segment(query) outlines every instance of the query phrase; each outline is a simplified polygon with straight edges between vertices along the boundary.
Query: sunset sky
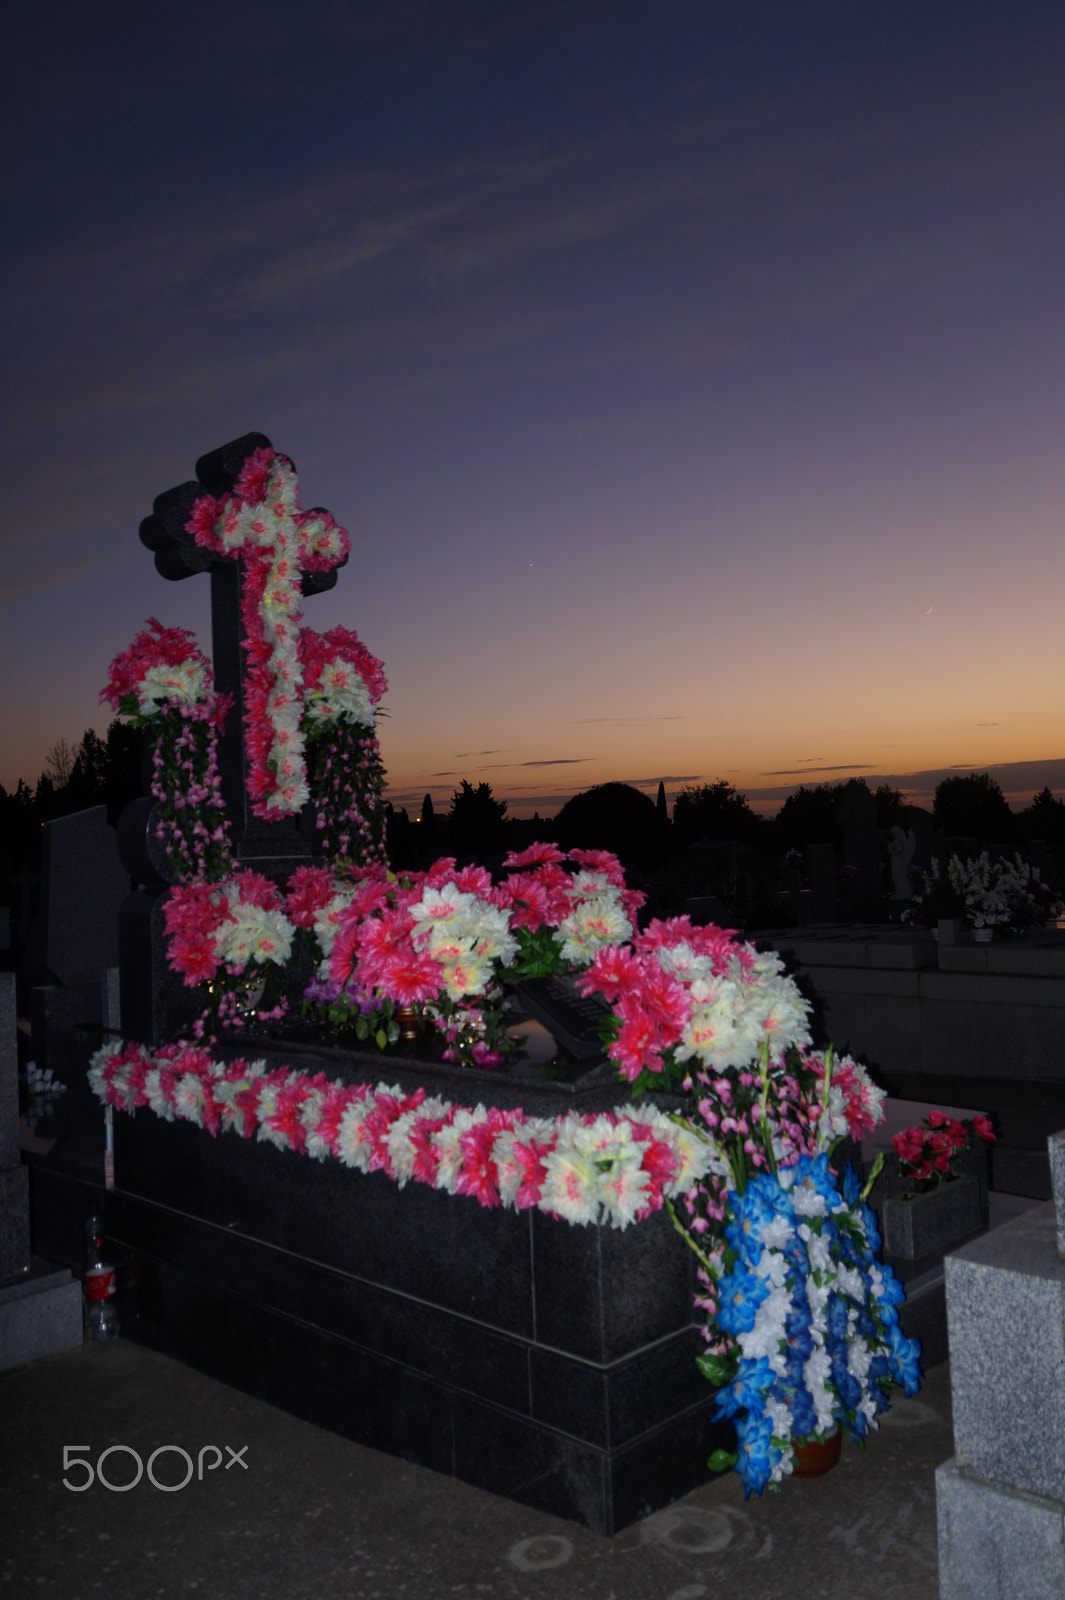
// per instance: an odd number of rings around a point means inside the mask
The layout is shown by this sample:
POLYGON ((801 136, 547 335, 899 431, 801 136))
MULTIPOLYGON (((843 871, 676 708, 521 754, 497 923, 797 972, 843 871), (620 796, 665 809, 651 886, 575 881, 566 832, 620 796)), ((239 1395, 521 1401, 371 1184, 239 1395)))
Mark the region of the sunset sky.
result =
POLYGON ((198 455, 255 428, 296 461, 305 505, 324 504, 351 533, 354 551, 334 593, 306 602, 308 625, 353 627, 385 664, 390 683, 381 740, 395 802, 445 801, 461 779, 487 780, 513 813, 550 812, 574 792, 613 778, 668 790, 725 777, 770 812, 795 785, 857 775, 898 784, 926 804, 945 771, 990 769, 1017 805, 1045 783, 1065 793, 1065 204, 1065 7, 1048 4, 663 0, 501 0, 21 6, 6 23, 3 122, 3 452, 0 781, 35 780, 50 744, 109 722, 97 699, 110 660, 152 614, 210 640, 207 580, 165 583, 136 535, 156 493, 191 476, 198 455))

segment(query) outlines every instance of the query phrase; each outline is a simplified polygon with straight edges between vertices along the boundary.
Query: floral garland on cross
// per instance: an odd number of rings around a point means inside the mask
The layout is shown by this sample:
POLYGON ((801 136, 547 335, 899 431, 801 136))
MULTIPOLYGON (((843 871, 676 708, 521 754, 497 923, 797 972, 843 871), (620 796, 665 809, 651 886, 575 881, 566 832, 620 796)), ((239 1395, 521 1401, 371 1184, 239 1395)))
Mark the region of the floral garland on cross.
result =
POLYGON ((299 812, 309 796, 301 719, 303 670, 299 652, 301 582, 305 571, 328 571, 342 562, 350 548, 347 532, 324 510, 300 511, 297 475, 289 459, 263 447, 246 458, 233 491, 217 498, 206 493, 195 502, 186 525, 196 544, 214 553, 242 559, 241 612, 244 632, 242 642, 248 658, 244 697, 247 786, 255 815, 268 819, 299 812))

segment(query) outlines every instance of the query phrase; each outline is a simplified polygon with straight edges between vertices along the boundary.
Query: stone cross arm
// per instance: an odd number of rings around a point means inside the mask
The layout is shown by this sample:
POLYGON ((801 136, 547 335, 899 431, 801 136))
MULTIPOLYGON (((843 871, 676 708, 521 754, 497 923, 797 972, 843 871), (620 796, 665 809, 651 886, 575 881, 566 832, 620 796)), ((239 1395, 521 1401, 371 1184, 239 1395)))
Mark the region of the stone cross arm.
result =
MULTIPOLYGON (((263 433, 251 432, 201 457, 195 467, 197 477, 162 493, 153 501, 153 512, 140 523, 140 537, 143 544, 154 553, 156 570, 167 580, 178 581, 202 572, 215 572, 230 565, 229 560, 197 545, 186 526, 195 502, 207 492, 219 498, 234 488, 246 459, 256 450, 272 448, 271 442, 263 433)), ((330 590, 336 585, 338 569, 348 561, 345 555, 337 566, 324 571, 305 571, 301 578, 301 591, 305 597, 330 590)), ((311 512, 325 510, 316 506, 311 512)))

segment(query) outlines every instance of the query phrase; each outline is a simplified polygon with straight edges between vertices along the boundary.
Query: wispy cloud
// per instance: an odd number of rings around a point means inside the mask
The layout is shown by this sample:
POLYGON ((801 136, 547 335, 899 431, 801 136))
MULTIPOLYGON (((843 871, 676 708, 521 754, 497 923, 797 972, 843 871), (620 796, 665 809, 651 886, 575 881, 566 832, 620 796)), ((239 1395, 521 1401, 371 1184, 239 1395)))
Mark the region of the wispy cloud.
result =
POLYGON ((583 764, 593 758, 558 758, 527 761, 515 764, 523 768, 534 767, 543 767, 572 764, 583 764))
POLYGON ((808 766, 790 769, 776 769, 765 772, 763 776, 785 776, 802 775, 812 772, 863 772, 870 771, 871 767, 867 764, 840 764, 814 767, 808 766))
POLYGON ((601 717, 574 719, 573 725, 608 724, 631 724, 661 721, 688 720, 684 715, 648 715, 644 716, 629 716, 601 717))

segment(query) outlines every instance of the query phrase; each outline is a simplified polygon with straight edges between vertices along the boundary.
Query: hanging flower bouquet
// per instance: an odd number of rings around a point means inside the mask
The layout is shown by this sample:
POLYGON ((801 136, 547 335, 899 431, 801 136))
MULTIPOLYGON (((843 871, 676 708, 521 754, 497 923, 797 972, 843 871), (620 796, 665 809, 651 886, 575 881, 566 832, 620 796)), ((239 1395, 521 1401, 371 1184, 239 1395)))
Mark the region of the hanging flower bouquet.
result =
POLYGON ((214 693, 210 665, 189 631, 179 628, 165 628, 153 618, 144 630, 111 663, 108 683, 99 696, 119 715, 154 735, 152 794, 159 806, 157 834, 176 880, 217 880, 233 870, 217 767, 217 737, 231 702, 214 693))
POLYGON ((299 637, 299 655, 303 670, 304 713, 302 726, 311 765, 320 848, 328 858, 352 858, 364 865, 386 862, 382 795, 384 772, 375 731, 376 709, 388 686, 381 664, 351 631, 338 626, 324 636, 305 628, 299 637))
POLYGON ((187 986, 207 985, 209 1002, 193 1029, 197 1039, 244 1027, 253 1016, 260 1024, 284 1017, 288 1006, 283 994, 284 970, 292 951, 294 925, 285 914, 279 892, 268 878, 246 869, 217 884, 198 883, 172 888, 164 909, 170 966, 182 975, 187 986))

